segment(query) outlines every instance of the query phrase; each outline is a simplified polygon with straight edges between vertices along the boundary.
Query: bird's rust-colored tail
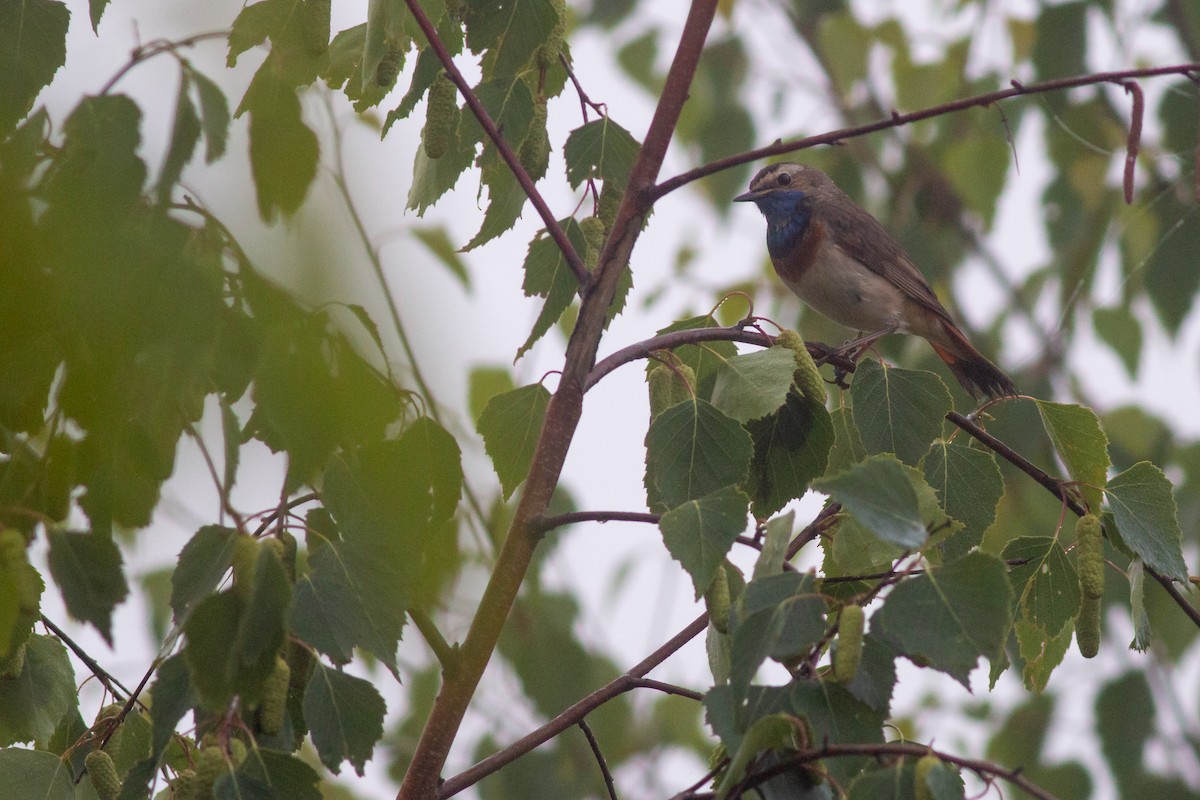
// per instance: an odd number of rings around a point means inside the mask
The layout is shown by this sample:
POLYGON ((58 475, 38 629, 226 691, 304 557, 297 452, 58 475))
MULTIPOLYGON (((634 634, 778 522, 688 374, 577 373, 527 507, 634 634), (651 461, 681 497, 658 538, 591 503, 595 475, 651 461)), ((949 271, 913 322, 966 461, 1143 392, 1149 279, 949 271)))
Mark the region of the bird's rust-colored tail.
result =
POLYGON ((978 351, 957 327, 943 320, 942 329, 946 336, 942 342, 929 340, 936 353, 945 362, 952 373, 965 390, 974 398, 978 398, 980 393, 993 398, 1018 395, 1018 391, 1012 380, 978 351))

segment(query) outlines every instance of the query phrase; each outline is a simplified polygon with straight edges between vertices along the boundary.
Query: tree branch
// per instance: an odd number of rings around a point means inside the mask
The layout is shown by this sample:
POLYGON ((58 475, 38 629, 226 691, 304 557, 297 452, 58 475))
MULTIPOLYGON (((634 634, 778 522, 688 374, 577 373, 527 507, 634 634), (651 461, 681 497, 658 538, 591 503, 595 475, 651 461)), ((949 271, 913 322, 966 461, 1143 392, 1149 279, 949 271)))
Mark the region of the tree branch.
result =
POLYGON ((802 765, 833 757, 874 757, 897 756, 919 758, 932 754, 941 760, 982 775, 997 777, 1009 782, 1039 800, 1058 800, 1055 796, 1033 783, 1023 775, 1020 768, 1008 769, 992 762, 962 757, 936 750, 924 744, 899 742, 869 744, 827 744, 821 747, 799 752, 749 777, 733 790, 730 797, 740 797, 747 790, 763 783, 773 777, 790 771, 802 765))
MULTIPOLYGON (((631 171, 630 182, 600 258, 590 290, 584 293, 577 323, 569 342, 558 389, 550 400, 523 492, 486 589, 462 646, 459 667, 453 674, 443 673, 444 681, 416 747, 396 800, 425 800, 437 796, 441 769, 527 572, 539 535, 532 523, 547 510, 581 415, 584 382, 595 360, 609 305, 651 205, 649 191, 660 169, 716 11, 717 0, 693 0, 671 68, 644 143, 631 171)), ((406 0, 436 53, 461 90, 468 89, 416 0, 406 0)), ((468 90, 464 95, 483 125, 486 115, 468 90)), ((500 139, 496 144, 507 161, 513 154, 500 139)), ((537 197, 530 183, 531 198, 537 197)))
MULTIPOLYGON (((604 703, 633 688, 650 688, 699 700, 703 695, 643 677, 707 628, 708 622, 707 613, 702 613, 691 623, 624 674, 596 690, 568 708, 544 725, 442 784, 438 797, 444 799, 462 791, 568 729, 604 703)), ((802 547, 816 538, 827 521, 842 510, 840 504, 833 503, 826 507, 790 543, 785 558, 790 560, 802 547)))
POLYGON ((548 233, 562 253, 566 262, 578 281, 581 295, 587 292, 591 276, 524 167, 458 69, 432 23, 421 7, 419 0, 404 0, 448 75, 457 87, 471 111, 495 146, 542 220, 548 233))
MULTIPOLYGON (((650 357, 655 351, 668 350, 689 344, 697 344, 710 341, 732 341, 764 347, 772 346, 773 338, 759 331, 737 326, 727 328, 713 327, 676 331, 656 336, 628 346, 612 354, 596 364, 587 377, 584 386, 586 392, 603 378, 620 366, 636 360, 650 357)), ((854 371, 854 363, 844 356, 830 356, 831 348, 821 343, 806 343, 810 354, 848 372, 854 371)))
POLYGON ((561 527, 582 522, 594 521, 603 523, 613 521, 641 522, 651 524, 658 524, 661 515, 643 512, 607 511, 582 511, 566 513, 550 517, 546 517, 531 523, 531 527, 535 530, 543 533, 561 527))
POLYGON ((584 734, 601 771, 610 800, 617 800, 617 795, 613 778, 598 742, 594 734, 584 718, 578 722, 578 726, 584 734))
POLYGON ((100 682, 116 701, 122 701, 122 697, 129 698, 132 694, 129 689, 102 667, 76 642, 46 616, 41 613, 40 618, 41 623, 64 643, 84 664, 100 682))
POLYGON ((961 99, 905 114, 893 113, 890 117, 870 123, 785 142, 778 141, 768 146, 727 157, 682 173, 655 186, 651 192, 651 199, 655 200, 687 184, 720 171, 768 157, 785 154, 823 144, 836 144, 848 139, 975 107, 987 106, 1017 96, 1038 94, 1103 83, 1121 84, 1129 79, 1171 75, 1189 75, 1200 71, 1200 63, 1187 63, 1172 66, 1094 73, 1028 84, 1012 81, 1012 88, 961 99))
MULTIPOLYGON (((1089 511, 1075 499, 1064 482, 1049 475, 980 427, 968 418, 956 412, 951 412, 945 418, 966 432, 1024 472, 1058 498, 1077 516, 1083 516, 1089 511)), ((1164 589, 1167 593, 1196 626, 1200 628, 1200 612, 1183 593, 1179 591, 1170 578, 1146 565, 1145 569, 1164 589)))

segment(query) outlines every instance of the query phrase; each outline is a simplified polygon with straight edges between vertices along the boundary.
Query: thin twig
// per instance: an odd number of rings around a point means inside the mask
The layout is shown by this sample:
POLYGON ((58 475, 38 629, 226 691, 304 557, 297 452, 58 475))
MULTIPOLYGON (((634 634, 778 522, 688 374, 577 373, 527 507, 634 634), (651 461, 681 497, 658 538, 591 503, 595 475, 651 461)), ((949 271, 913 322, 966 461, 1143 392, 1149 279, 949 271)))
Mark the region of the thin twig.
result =
MULTIPOLYGON (((582 414, 584 381, 593 365, 616 289, 650 210, 648 191, 658 176, 686 98, 717 9, 717 0, 693 0, 668 75, 645 138, 629 174, 629 183, 598 262, 589 291, 584 292, 576 325, 569 339, 559 386, 548 404, 522 495, 461 649, 460 669, 445 677, 415 749, 396 800, 427 800, 438 795, 441 770, 531 564, 539 537, 530 525, 548 509, 582 414)), ((405 0, 431 44, 461 90, 467 87, 416 0, 405 0)), ((502 140, 496 143, 503 154, 506 148, 502 140)), ((479 101, 467 92, 468 103, 479 101)))
POLYGON ((786 142, 781 142, 714 161, 683 173, 660 183, 651 191, 653 201, 687 184, 721 171, 767 157, 785 154, 823 144, 834 144, 890 128, 900 127, 922 120, 975 107, 987 106, 1016 96, 1031 95, 1103 83, 1122 83, 1131 79, 1170 75, 1186 75, 1200 71, 1200 63, 1188 63, 1170 66, 1097 73, 1026 84, 1013 80, 1011 88, 978 95, 907 113, 897 113, 869 124, 851 127, 786 142))
POLYGON ((862 757, 881 758, 887 756, 895 756, 919 758, 932 754, 943 761, 982 775, 993 776, 1005 780, 1039 800, 1057 800, 1056 796, 1039 787, 1023 775, 1021 768, 1008 769, 993 762, 956 756, 918 743, 890 742, 871 744, 830 744, 796 753, 747 778, 730 795, 735 797, 775 776, 789 772, 797 767, 827 758, 840 757, 862 757))
MULTIPOLYGON (((437 797, 441 799, 450 797, 466 789, 570 728, 598 707, 623 693, 636 688, 650 688, 700 700, 700 693, 690 694, 678 687, 644 678, 647 674, 707 628, 708 622, 707 613, 703 613, 627 672, 573 704, 544 725, 462 772, 448 779, 442 784, 437 797)), ((814 540, 833 516, 840 512, 841 506, 835 503, 828 506, 792 540, 785 556, 790 560, 806 544, 814 540)))
POLYGON ((40 619, 41 623, 65 644, 83 663, 117 701, 121 701, 123 697, 128 698, 132 693, 121 682, 102 667, 76 642, 58 626, 42 613, 40 619))
POLYGON ((586 719, 581 719, 577 724, 584 734, 601 771, 610 800, 618 800, 613 778, 599 744, 586 719))
POLYGON ((662 515, 642 512, 608 511, 581 511, 571 512, 544 518, 531 524, 531 528, 536 531, 545 532, 561 527, 582 522, 601 522, 618 521, 639 522, 657 525, 662 515))
POLYGON ((451 55, 438 35, 435 27, 423 10, 418 0, 406 0, 406 4, 447 74, 460 91, 467 105, 497 149, 542 220, 548 233, 560 249, 566 262, 578 281, 581 296, 587 292, 591 277, 582 260, 571 244, 569 240, 512 148, 505 139, 455 64, 451 55))
POLYGON ((200 33, 178 40, 171 41, 157 40, 135 48, 131 53, 130 60, 119 69, 100 90, 99 95, 107 95, 126 74, 140 63, 163 53, 172 53, 181 48, 193 46, 200 42, 207 40, 228 38, 230 32, 225 30, 200 33))

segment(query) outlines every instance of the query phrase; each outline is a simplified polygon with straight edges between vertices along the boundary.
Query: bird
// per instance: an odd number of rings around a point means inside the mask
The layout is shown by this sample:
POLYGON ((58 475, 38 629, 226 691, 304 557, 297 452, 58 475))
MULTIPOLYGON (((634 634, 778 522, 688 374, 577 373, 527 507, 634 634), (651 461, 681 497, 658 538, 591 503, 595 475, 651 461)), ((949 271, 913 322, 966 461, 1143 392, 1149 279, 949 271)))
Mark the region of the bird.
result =
POLYGON ((734 202, 753 202, 767 219, 766 243, 773 266, 784 284, 810 307, 838 323, 862 334, 837 349, 856 358, 880 337, 896 332, 913 333, 927 340, 971 398, 1017 396, 1015 383, 975 348, 940 301, 919 269, 885 227, 837 186, 824 172, 811 166, 786 162, 766 166, 752 178, 748 191, 733 198, 734 202))

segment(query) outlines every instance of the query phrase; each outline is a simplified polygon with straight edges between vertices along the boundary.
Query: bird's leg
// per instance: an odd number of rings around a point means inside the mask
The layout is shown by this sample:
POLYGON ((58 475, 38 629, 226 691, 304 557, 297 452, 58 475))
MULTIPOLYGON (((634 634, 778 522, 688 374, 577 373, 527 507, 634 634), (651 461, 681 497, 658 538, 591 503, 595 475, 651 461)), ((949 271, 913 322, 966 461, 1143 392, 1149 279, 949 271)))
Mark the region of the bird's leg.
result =
POLYGON ((878 340, 898 330, 898 326, 893 325, 883 329, 849 340, 840 345, 834 352, 847 357, 852 361, 856 361, 878 340))

